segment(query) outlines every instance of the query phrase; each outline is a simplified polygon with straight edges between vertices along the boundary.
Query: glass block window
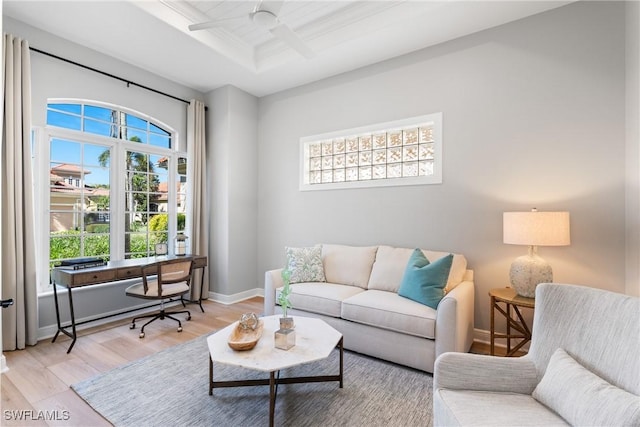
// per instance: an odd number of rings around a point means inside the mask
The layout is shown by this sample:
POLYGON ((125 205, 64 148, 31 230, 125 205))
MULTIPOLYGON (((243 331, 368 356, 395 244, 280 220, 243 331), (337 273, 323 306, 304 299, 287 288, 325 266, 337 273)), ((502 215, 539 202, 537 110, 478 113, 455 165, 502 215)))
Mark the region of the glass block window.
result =
POLYGON ((442 183, 442 113, 428 115, 397 121, 301 138, 301 158, 300 187, 301 191, 363 187, 403 185, 434 184, 442 183))

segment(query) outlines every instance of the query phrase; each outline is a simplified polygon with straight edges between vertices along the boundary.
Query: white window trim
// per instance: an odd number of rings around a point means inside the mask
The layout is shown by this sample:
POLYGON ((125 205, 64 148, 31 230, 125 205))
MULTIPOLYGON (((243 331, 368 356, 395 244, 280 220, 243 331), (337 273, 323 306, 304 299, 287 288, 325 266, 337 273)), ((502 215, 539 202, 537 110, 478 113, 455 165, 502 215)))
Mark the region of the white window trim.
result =
MULTIPOLYGON (((171 133, 173 148, 167 149, 148 144, 142 144, 81 131, 52 126, 36 127, 32 129, 35 140, 34 149, 35 166, 34 175, 34 192, 35 200, 34 207, 36 214, 37 271, 43 273, 37 274, 38 294, 43 295, 51 292, 49 269, 49 259, 50 185, 49 181, 50 159, 50 149, 49 142, 51 137, 107 146, 112 150, 112 161, 123 165, 126 150, 142 151, 146 153, 164 156, 171 152, 168 176, 168 188, 177 188, 178 158, 183 157, 190 163, 187 151, 176 149, 180 146, 177 132, 170 126, 139 112, 111 104, 96 101, 64 98, 66 99, 50 99, 47 103, 81 103, 117 109, 138 116, 162 127, 171 133)), ((125 232, 125 215, 111 215, 110 243, 112 260, 124 260, 124 243, 122 237, 125 232)), ((124 212, 124 192, 118 192, 110 196, 110 212, 124 212)), ((109 186, 113 189, 124 188, 124 175, 116 173, 114 168, 110 168, 109 186)), ((168 211, 169 217, 177 215, 177 193, 169 192, 168 211)), ((171 236, 177 235, 177 223, 171 220, 168 231, 168 239, 169 253, 173 253, 173 246, 171 236)), ((188 190, 192 184, 188 183, 188 190)), ((187 210, 186 217, 190 216, 187 210)))
POLYGON ((299 176, 299 191, 315 191, 358 188, 438 184, 442 184, 442 112, 426 115, 354 128, 336 131, 304 137, 300 139, 299 176), (433 127, 434 151, 433 174, 425 176, 376 179, 332 183, 310 184, 308 180, 309 174, 309 144, 323 140, 348 137, 358 135, 383 131, 391 131, 419 125, 431 122, 433 127))

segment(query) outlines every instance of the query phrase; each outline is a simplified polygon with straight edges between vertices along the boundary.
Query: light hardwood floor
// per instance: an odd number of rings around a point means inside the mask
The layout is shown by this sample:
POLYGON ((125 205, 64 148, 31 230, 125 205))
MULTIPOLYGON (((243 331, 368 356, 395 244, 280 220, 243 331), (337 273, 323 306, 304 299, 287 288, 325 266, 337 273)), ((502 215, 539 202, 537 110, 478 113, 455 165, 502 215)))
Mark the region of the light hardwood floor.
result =
MULTIPOLYGON (((215 331, 239 319, 242 314, 248 312, 262 313, 263 309, 263 298, 256 297, 230 306, 208 301, 203 302, 205 314, 195 305, 189 305, 193 320, 183 323, 183 333, 176 332, 177 324, 171 320, 156 321, 145 329, 146 336, 143 340, 138 338, 140 322, 136 330, 129 330, 129 320, 123 320, 80 331, 78 340, 70 354, 65 353, 71 340, 63 335, 54 344, 48 339, 24 350, 4 353, 10 370, 1 376, 1 397, 0 426, 107 426, 111 425, 75 394, 70 385, 158 351, 215 331)), ((489 349, 487 344, 474 343, 472 349, 473 353, 488 354, 489 349)))
POLYGON ((129 330, 129 320, 122 320, 81 331, 71 354, 66 352, 71 339, 61 335, 53 344, 50 339, 41 341, 36 345, 21 351, 5 352, 9 371, 1 376, 1 397, 0 426, 107 426, 111 425, 75 394, 70 385, 158 351, 215 331, 239 319, 242 313, 251 312, 261 313, 263 309, 263 298, 256 297, 233 305, 225 305, 208 301, 203 302, 204 314, 197 305, 188 305, 192 318, 190 322, 183 321, 183 332, 177 333, 177 323, 169 319, 155 321, 145 329, 145 339, 138 339, 140 321, 135 330, 129 330), (44 420, 38 417, 54 419, 44 420))

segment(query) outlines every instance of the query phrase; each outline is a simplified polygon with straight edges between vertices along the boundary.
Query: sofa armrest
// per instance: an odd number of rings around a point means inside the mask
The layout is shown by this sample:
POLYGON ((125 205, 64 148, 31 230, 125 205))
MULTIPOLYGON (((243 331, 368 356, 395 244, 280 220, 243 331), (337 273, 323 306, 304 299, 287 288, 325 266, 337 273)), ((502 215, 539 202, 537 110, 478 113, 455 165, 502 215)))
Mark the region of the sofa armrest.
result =
POLYGON ((474 323, 474 285, 473 281, 468 280, 462 282, 446 294, 437 307, 436 328, 435 332, 436 358, 440 355, 446 352, 467 352, 471 347, 473 341, 474 323))
POLYGON ((284 285, 281 274, 283 269, 281 267, 280 269, 270 270, 265 273, 264 303, 264 316, 273 315, 275 310, 276 294, 276 289, 284 285))
POLYGON ((507 358, 464 353, 446 353, 437 358, 434 368, 434 390, 443 389, 473 390, 478 391, 509 392, 524 394, 531 394, 538 383, 536 366, 532 359, 528 356, 516 358, 507 358))

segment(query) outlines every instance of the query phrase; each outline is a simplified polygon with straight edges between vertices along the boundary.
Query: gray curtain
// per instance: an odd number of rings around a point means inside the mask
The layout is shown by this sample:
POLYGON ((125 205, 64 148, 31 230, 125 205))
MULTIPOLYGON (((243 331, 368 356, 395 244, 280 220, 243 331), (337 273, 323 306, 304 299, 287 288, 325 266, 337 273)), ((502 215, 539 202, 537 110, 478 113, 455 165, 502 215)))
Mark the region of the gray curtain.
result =
MULTIPOLYGON (((189 235, 191 242, 191 252, 200 255, 208 255, 209 239, 209 233, 207 195, 206 159, 206 141, 205 106, 203 102, 196 100, 191 100, 188 107, 187 122, 187 144, 190 161, 187 166, 187 179, 192 185, 192 193, 190 198, 192 215, 189 235)), ((194 276, 191 295, 192 300, 200 299, 200 279, 205 270, 196 270, 199 272, 194 276)), ((207 275, 204 276, 203 298, 208 298, 209 283, 207 275)))
POLYGON ((31 96, 30 57, 28 42, 5 33, 3 41, 3 84, 4 106, 1 160, 1 178, 0 235, 2 263, 1 268, 1 287, 3 299, 14 298, 14 305, 2 311, 2 338, 3 350, 24 349, 26 345, 35 345, 37 341, 38 316, 37 311, 37 293, 35 249, 35 226, 33 204, 33 189, 31 161, 31 96))

